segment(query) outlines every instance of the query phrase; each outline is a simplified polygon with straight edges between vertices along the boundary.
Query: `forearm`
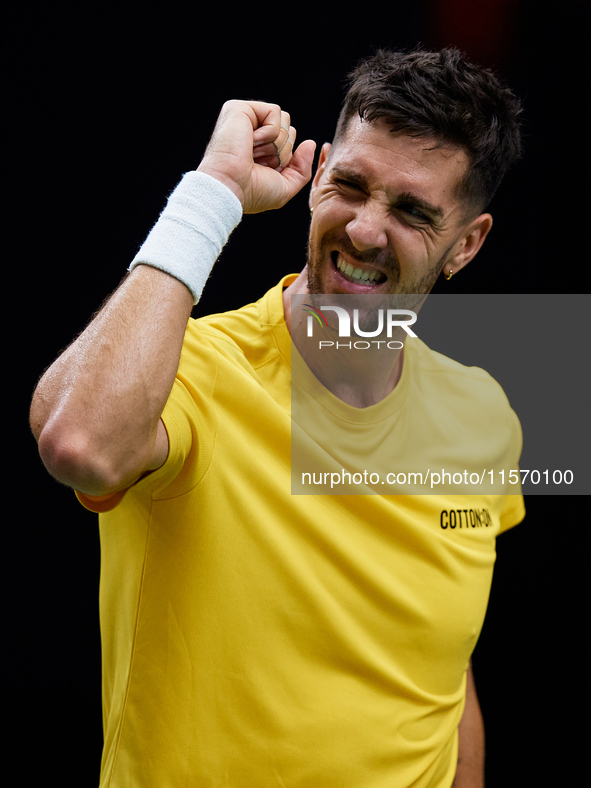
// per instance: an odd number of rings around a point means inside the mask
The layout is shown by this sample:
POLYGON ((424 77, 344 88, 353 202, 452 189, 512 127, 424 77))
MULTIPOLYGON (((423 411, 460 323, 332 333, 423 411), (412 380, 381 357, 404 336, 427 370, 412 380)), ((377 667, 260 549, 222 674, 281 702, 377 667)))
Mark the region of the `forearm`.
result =
POLYGON ((231 101, 225 105, 198 172, 188 173, 177 187, 132 265, 132 272, 84 332, 47 371, 36 388, 31 409, 31 426, 39 445, 40 454, 49 472, 62 482, 92 496, 123 489, 164 461, 169 443, 160 417, 174 382, 188 317, 222 248, 244 213, 280 208, 309 181, 315 145, 309 140, 292 153, 295 134, 287 113, 278 106, 254 102, 231 101), (274 143, 283 135, 281 146, 274 143))
POLYGON ((34 394, 31 409, 31 427, 39 443, 40 455, 49 471, 60 481, 89 494, 103 494, 131 483, 155 461, 159 419, 173 384, 179 360, 184 334, 193 303, 190 291, 178 280, 154 268, 139 265, 125 280, 86 329, 43 375, 34 394))
POLYGON ((484 788, 485 737, 483 720, 477 696, 471 664, 470 664, 467 677, 466 703, 463 715, 459 725, 459 740, 458 763, 453 788, 484 788))

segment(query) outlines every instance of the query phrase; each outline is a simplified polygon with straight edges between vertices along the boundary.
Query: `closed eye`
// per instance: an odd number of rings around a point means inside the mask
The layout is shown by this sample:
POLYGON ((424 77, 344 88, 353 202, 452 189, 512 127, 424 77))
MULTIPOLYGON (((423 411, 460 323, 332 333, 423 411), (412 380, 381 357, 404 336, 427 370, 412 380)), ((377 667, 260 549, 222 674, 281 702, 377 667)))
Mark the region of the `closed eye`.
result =
POLYGON ((417 222, 438 226, 444 219, 444 211, 441 206, 436 205, 427 201, 421 197, 410 193, 399 194, 395 207, 417 222))
POLYGON ((342 178, 338 178, 334 180, 335 184, 345 189, 361 193, 365 193, 365 189, 358 183, 354 181, 342 178))
POLYGON ((416 220, 427 223, 431 223, 430 217, 425 214, 422 210, 415 205, 409 202, 403 202, 396 205, 396 209, 406 214, 416 220))

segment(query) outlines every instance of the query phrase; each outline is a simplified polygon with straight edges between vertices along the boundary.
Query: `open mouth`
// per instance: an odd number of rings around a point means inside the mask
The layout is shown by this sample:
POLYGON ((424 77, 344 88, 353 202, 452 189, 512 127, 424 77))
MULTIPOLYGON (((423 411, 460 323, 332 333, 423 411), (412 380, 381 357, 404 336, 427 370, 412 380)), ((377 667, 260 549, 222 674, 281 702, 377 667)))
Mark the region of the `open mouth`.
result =
POLYGON ((384 274, 374 269, 364 267, 358 264, 353 264, 344 260, 344 259, 339 253, 335 252, 332 256, 333 263, 335 266, 345 278, 354 283, 373 286, 383 283, 387 278, 384 274))

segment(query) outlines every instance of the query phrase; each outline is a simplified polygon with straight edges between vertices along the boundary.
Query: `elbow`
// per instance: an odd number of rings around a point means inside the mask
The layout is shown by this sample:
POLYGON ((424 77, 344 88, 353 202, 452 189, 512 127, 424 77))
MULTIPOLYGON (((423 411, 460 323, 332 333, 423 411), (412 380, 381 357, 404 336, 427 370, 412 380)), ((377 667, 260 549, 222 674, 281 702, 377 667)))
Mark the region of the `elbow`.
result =
POLYGON ((48 422, 38 436, 38 448, 40 457, 47 471, 58 481, 78 491, 92 495, 105 495, 123 488, 129 483, 117 469, 109 454, 97 449, 88 435, 78 430, 68 430, 48 422))

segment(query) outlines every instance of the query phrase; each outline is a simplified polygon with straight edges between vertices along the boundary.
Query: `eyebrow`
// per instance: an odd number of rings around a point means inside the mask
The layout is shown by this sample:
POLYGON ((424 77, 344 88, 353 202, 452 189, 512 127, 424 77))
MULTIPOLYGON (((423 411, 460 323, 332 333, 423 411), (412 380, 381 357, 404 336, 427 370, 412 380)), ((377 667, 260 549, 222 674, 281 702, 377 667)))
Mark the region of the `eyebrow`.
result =
MULTIPOLYGON (((399 194, 396 200, 396 204, 409 204, 429 214, 435 219, 442 220, 446 216, 443 208, 411 192, 406 192, 399 194)), ((368 183, 365 177, 351 170, 342 167, 338 165, 334 165, 331 170, 331 173, 357 184, 364 189, 368 189, 368 183)))

